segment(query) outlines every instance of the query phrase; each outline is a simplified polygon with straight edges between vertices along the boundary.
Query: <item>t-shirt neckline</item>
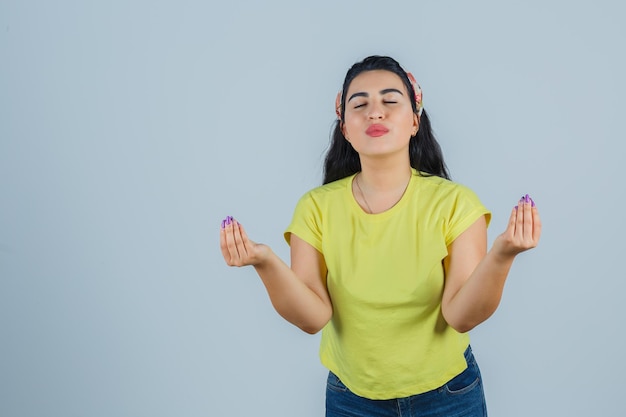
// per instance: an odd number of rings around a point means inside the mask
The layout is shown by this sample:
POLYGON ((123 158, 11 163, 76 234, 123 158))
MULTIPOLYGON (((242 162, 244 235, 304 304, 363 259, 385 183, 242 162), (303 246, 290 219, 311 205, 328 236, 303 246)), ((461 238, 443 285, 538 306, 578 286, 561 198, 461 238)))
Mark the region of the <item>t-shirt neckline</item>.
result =
POLYGON ((395 204, 387 210, 379 213, 367 213, 358 203, 352 191, 352 185, 358 172, 352 175, 346 183, 346 196, 349 201, 349 205, 353 212, 357 213, 357 215, 363 218, 381 220, 388 218, 404 207, 412 194, 417 172, 413 167, 412 170, 412 174, 404 192, 396 204, 395 204))

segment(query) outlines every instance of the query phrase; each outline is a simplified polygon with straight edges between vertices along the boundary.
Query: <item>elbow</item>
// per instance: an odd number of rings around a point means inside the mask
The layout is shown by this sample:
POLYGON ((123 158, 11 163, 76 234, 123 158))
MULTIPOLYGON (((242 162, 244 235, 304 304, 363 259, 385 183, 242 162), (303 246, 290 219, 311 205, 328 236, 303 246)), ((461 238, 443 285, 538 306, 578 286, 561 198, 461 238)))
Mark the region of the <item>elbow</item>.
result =
POLYGON ((453 323, 448 323, 451 327, 459 333, 466 333, 470 331, 478 325, 479 324, 472 324, 468 322, 469 323, 457 323, 451 324, 453 323))
POLYGON ((452 328, 459 333, 466 333, 470 331, 480 324, 483 320, 476 318, 468 317, 465 315, 456 315, 448 313, 447 315, 445 311, 442 311, 445 322, 452 328))
POLYGON ((317 334, 323 327, 324 326, 314 326, 310 325, 306 326, 304 325, 300 325, 302 326, 298 326, 301 330, 308 334, 313 335, 317 334))
POLYGON ((460 333, 466 333, 472 330, 493 315, 497 307, 497 303, 491 303, 481 306, 483 308, 475 308, 470 311, 453 308, 449 306, 445 309, 443 305, 441 312, 446 323, 455 330, 460 333))
POLYGON ((461 333, 466 333, 472 330, 487 319, 491 314, 484 316, 472 318, 466 317, 450 318, 443 316, 448 325, 458 332, 461 333))
POLYGON ((314 320, 298 323, 294 323, 296 326, 306 333, 312 335, 316 334, 322 330, 330 320, 332 316, 332 310, 331 312, 323 315, 314 320))

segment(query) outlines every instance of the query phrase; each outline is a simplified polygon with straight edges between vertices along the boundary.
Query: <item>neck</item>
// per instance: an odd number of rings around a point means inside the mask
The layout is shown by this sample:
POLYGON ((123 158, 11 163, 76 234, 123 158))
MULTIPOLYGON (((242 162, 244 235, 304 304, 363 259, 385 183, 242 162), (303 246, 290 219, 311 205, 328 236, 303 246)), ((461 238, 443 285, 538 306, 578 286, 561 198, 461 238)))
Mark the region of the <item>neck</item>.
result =
POLYGON ((412 174, 412 170, 409 163, 403 164, 389 164, 385 165, 375 164, 369 164, 365 161, 361 161, 360 185, 365 188, 373 192, 388 192, 399 188, 404 189, 412 174))
POLYGON ((409 164, 392 165, 382 166, 380 165, 372 166, 362 163, 362 171, 353 179, 352 190, 355 198, 364 211, 373 214, 384 212, 394 206, 402 197, 408 186, 412 175, 412 171, 409 164))

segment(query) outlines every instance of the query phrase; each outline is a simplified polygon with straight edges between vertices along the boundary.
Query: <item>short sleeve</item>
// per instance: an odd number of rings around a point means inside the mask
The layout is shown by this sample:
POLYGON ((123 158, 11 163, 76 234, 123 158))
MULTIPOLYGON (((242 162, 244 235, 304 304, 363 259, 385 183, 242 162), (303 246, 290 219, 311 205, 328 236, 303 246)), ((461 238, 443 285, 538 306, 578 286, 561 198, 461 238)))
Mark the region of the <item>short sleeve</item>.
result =
POLYGON ((446 245, 450 245, 454 240, 482 216, 485 216, 488 226, 491 219, 491 213, 482 203, 476 194, 467 187, 458 184, 449 201, 451 205, 450 210, 450 216, 448 219, 445 236, 446 245))
POLYGON ((284 232, 284 238, 289 245, 292 232, 293 233, 311 245, 322 254, 322 236, 321 227, 322 213, 311 193, 307 193, 298 201, 290 224, 284 232))

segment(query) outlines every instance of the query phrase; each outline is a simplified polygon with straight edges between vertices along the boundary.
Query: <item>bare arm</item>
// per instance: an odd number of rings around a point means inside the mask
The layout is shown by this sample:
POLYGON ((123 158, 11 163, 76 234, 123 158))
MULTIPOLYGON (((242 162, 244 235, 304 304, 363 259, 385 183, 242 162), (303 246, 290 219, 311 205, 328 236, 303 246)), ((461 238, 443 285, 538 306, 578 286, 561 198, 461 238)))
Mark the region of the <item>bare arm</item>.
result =
POLYGON ((449 247, 449 254, 444 261, 446 280, 442 302, 442 312, 447 322, 459 332, 467 332, 490 317, 498 307, 508 273, 516 255, 537 245, 540 237, 541 223, 537 209, 530 201, 522 200, 512 212, 507 228, 504 233, 497 237, 490 251, 486 251, 487 236, 485 218, 481 217, 455 240, 449 247))
POLYGON ((273 306, 281 316, 304 331, 312 334, 318 332, 330 319, 332 315, 332 306, 326 286, 326 277, 327 271, 322 254, 306 242, 292 234, 291 239, 291 269, 266 245, 255 243, 249 239, 242 225, 233 219, 229 224, 225 224, 220 233, 220 246, 226 263, 231 266, 239 266, 252 265, 255 269, 265 286, 273 306))

